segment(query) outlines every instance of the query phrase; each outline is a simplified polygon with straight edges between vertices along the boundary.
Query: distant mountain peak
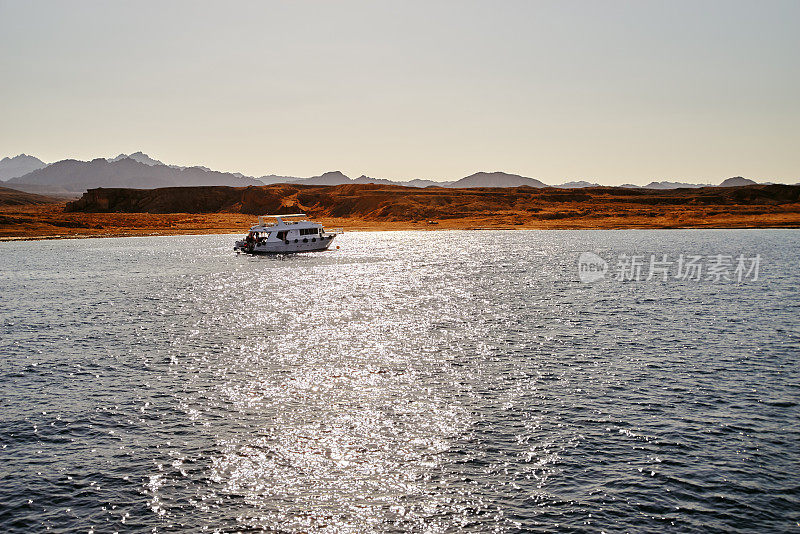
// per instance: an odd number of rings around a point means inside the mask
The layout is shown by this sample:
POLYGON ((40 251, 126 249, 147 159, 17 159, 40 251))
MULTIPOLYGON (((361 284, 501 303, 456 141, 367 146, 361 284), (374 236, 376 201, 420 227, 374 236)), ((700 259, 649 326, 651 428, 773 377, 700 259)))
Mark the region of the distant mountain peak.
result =
POLYGON ((725 180, 718 186, 722 187, 731 187, 742 186, 753 185, 757 183, 755 181, 738 176, 739 177, 732 177, 725 180))
POLYGON ((5 157, 0 160, 0 163, 15 162, 28 162, 37 163, 45 166, 45 163, 39 159, 33 156, 28 155, 24 153, 19 154, 19 155, 11 157, 5 157))
POLYGON ((501 171, 487 172, 481 171, 446 185, 446 187, 455 188, 488 187, 512 187, 527 186, 540 188, 549 186, 538 180, 501 171))
POLYGON ((597 187, 602 187, 597 183, 593 183, 583 180, 576 181, 572 181, 566 182, 553 187, 560 188, 574 188, 597 187))
POLYGON ((13 157, 4 157, 0 162, 0 181, 3 181, 22 176, 45 167, 47 165, 38 158, 23 153, 13 157))
POLYGON ((122 160, 127 158, 128 159, 151 166, 160 165, 165 165, 164 163, 149 156, 141 151, 137 151, 130 154, 120 154, 114 158, 108 159, 109 162, 114 162, 122 160))
POLYGON ((335 171, 328 171, 319 176, 324 177, 331 177, 335 176, 340 177, 345 177, 347 178, 345 174, 342 172, 338 170, 333 170, 335 171))
POLYGON ((689 188, 696 188, 707 187, 711 184, 700 184, 680 182, 662 181, 658 182, 654 181, 646 185, 641 187, 649 189, 666 189, 689 188))
POLYGON ((326 172, 320 175, 309 178, 296 180, 294 183, 311 185, 335 185, 348 184, 354 181, 338 170, 326 172))
POLYGON ((97 158, 90 161, 63 160, 20 177, 11 179, 9 183, 21 183, 40 186, 57 187, 70 192, 81 192, 91 188, 102 187, 152 188, 161 187, 219 185, 239 186, 261 185, 261 182, 251 178, 240 178, 232 174, 193 168, 176 168, 162 164, 150 165, 129 157, 109 161, 104 158, 97 158))

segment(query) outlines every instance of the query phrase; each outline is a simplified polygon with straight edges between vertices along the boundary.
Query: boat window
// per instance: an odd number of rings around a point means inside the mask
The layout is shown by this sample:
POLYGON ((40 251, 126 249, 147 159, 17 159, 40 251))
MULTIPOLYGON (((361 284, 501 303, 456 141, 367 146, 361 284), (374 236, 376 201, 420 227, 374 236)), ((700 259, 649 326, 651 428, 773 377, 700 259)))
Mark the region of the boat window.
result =
POLYGON ((319 233, 319 228, 305 228, 303 229, 299 229, 300 236, 305 235, 310 235, 319 233))

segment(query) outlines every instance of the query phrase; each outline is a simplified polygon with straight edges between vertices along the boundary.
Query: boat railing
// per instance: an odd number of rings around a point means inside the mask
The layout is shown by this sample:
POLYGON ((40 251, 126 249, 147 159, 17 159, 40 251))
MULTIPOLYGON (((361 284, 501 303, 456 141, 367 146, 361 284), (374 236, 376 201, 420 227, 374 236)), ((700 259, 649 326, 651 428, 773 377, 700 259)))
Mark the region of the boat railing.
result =
POLYGON ((324 228, 324 234, 339 234, 344 233, 344 232, 343 228, 339 227, 335 228, 324 228))

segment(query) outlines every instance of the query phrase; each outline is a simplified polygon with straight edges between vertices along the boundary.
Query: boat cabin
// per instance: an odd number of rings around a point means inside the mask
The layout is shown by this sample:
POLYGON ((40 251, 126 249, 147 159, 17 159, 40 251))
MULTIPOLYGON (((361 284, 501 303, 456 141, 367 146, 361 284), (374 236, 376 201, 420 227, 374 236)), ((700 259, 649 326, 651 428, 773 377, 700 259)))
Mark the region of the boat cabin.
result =
POLYGON ((307 220, 305 214, 289 214, 287 215, 270 215, 258 216, 259 223, 251 227, 248 238, 256 242, 279 241, 301 243, 306 243, 323 238, 324 229, 321 224, 307 220), (293 220, 301 217, 301 220, 293 220))

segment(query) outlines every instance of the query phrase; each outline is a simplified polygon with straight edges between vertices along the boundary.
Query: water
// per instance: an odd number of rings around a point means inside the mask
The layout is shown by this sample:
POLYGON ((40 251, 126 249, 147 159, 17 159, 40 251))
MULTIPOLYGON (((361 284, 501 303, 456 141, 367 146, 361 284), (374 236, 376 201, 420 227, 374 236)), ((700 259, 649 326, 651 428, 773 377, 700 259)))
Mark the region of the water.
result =
POLYGON ((0 448, 0 524, 6 532, 248 531, 315 532, 527 532, 767 532, 795 530, 800 520, 800 365, 799 231, 793 230, 655 231, 378 232, 345 234, 336 240, 341 250, 283 258, 232 255, 232 236, 205 236, 0 243, 0 448), (758 281, 660 280, 579 282, 576 261, 584 250, 612 259, 618 254, 762 254, 758 281))

